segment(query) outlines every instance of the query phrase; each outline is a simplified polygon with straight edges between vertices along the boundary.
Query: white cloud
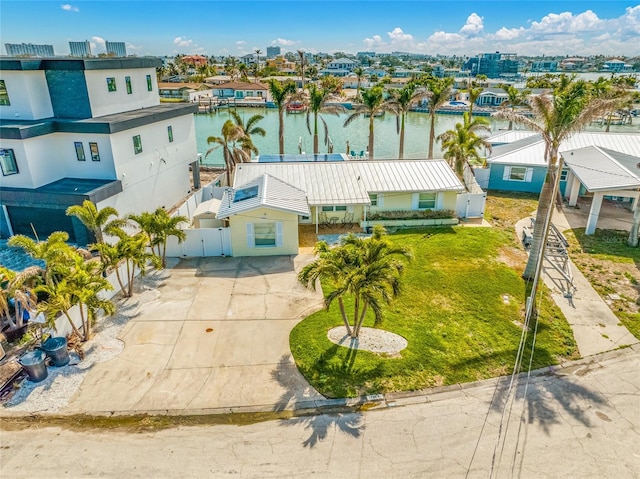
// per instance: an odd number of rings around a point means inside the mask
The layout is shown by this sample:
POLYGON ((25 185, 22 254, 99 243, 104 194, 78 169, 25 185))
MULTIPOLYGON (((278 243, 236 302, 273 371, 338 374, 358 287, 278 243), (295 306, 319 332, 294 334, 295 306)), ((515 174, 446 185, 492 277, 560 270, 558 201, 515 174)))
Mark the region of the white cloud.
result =
POLYGON ((173 42, 176 46, 181 47, 190 47, 194 45, 193 40, 189 39, 185 38, 187 37, 177 36, 179 37, 174 38, 173 42))
POLYGON ((296 44, 297 42, 293 40, 290 40, 282 38, 277 38, 275 41, 277 45, 284 46, 292 46, 296 44))
POLYGON ((106 52, 106 44, 105 40, 101 37, 97 36, 93 36, 90 40, 90 44, 92 53, 94 54, 106 52))
POLYGON ((483 17, 481 17, 475 13, 473 13, 468 17, 464 26, 460 29, 460 33, 467 36, 476 36, 482 33, 484 28, 483 21, 483 17))
POLYGON ((525 31, 524 27, 507 29, 506 27, 501 27, 492 37, 498 40, 512 40, 517 38, 521 36, 525 31))
POLYGON ((531 22, 531 32, 539 34, 562 33, 575 33, 595 30, 603 23, 593 11, 588 10, 575 16, 570 12, 563 12, 559 14, 551 13, 542 18, 540 22, 531 22))
POLYGON ((80 11, 79 8, 70 4, 62 4, 61 7, 62 10, 69 11, 78 12, 80 11))
POLYGON ((241 41, 237 41, 236 44, 238 46, 245 45, 246 43, 246 41, 240 40, 241 41))

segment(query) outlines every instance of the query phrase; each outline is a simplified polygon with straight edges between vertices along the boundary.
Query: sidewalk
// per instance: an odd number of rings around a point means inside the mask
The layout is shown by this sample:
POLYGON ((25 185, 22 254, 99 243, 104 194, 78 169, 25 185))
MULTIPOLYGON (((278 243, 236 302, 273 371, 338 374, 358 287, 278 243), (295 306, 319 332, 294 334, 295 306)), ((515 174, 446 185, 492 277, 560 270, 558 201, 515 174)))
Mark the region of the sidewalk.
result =
MULTIPOLYGON (((621 347, 638 343, 637 339, 622 324, 580 271, 569 259, 574 288, 571 288, 566 279, 546 261, 543 267, 543 280, 545 284, 551 291, 551 296, 563 313, 572 328, 579 352, 582 357, 590 356, 608 351, 621 347)), ((562 232, 569 227, 562 214, 556 211, 554 215, 554 222, 562 232)), ((530 225, 530 218, 524 218, 515 225, 517 237, 522 238, 522 227, 530 225)))

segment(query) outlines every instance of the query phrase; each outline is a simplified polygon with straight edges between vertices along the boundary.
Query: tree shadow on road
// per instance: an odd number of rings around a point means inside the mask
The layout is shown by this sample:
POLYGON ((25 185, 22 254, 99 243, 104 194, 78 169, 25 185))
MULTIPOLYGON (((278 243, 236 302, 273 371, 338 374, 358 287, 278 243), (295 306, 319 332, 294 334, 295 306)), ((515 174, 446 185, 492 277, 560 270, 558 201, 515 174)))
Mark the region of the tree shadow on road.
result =
MULTIPOLYGON (((309 437, 302 441, 302 446, 313 448, 321 441, 325 439, 332 428, 358 439, 364 427, 363 418, 363 413, 345 412, 319 413, 316 408, 317 402, 326 399, 312 387, 299 372, 290 355, 286 354, 282 356, 276 367, 271 373, 272 378, 285 390, 282 394, 274 408, 275 411, 282 411, 288 408, 309 409, 310 415, 297 417, 282 421, 280 425, 289 427, 303 425, 305 430, 310 432, 309 437)), ((341 400, 337 400, 335 405, 336 409, 347 406, 341 400)), ((349 367, 348 361, 344 366, 349 367)))

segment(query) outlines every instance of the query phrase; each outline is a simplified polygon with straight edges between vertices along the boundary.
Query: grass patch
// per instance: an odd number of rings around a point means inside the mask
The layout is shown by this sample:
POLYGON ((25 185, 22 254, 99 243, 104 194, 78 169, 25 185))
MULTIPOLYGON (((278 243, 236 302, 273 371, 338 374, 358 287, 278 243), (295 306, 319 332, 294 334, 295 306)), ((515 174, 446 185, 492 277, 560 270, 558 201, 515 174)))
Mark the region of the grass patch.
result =
POLYGON ((621 322, 636 338, 640 339, 640 289, 639 285, 640 273, 640 248, 632 248, 627 245, 628 232, 615 230, 603 230, 597 229, 594 235, 584 235, 584 228, 568 230, 564 234, 570 244, 569 248, 570 256, 575 264, 590 282, 594 288, 604 299, 608 299, 610 294, 617 294, 621 298, 615 301, 609 300, 611 310, 621 322))
MULTIPOLYGON (((508 238, 507 233, 498 229, 453 227, 404 231, 390 236, 390 240, 413 248, 415 259, 406 269, 403 294, 385 311, 385 321, 380 327, 405 337, 410 342, 399 358, 388 358, 362 351, 356 353, 328 341, 326 331, 341 324, 337 303, 328 311, 320 311, 306 318, 293 329, 290 338, 291 349, 299 370, 316 389, 326 396, 337 397, 405 390, 416 390, 434 386, 479 380, 511 372, 521 334, 526 285, 517 272, 499 259, 501 249, 508 238)), ((577 349, 569 326, 553 303, 546 296, 541 307, 541 316, 533 364, 535 368, 557 363, 560 358, 577 357, 577 349)), ((364 326, 372 326, 374 318, 368 317, 364 326)), ((347 309, 353 306, 347 301, 347 309)))

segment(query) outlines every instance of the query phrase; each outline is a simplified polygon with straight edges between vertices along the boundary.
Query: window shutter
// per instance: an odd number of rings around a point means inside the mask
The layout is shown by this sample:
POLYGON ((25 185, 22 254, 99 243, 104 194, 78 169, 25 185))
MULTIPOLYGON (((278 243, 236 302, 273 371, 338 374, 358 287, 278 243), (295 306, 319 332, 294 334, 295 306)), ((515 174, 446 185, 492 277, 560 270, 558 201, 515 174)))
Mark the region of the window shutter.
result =
POLYGON ((533 168, 528 168, 526 169, 525 178, 524 182, 532 182, 533 168))
POLYGON ((254 232, 253 223, 247 223, 246 226, 247 246, 250 248, 254 248, 255 246, 254 232))
POLYGON ((377 199, 378 207, 382 207, 384 204, 384 198, 383 194, 379 193, 378 192, 377 199))
POLYGON ((504 166, 503 173, 503 178, 501 178, 505 181, 509 181, 510 180, 511 168, 510 166, 504 166))
POLYGON ((276 247, 279 247, 283 245, 283 223, 281 222, 276 222, 276 247))
POLYGON ((413 193, 412 198, 412 208, 413 210, 417 210, 419 205, 419 193, 413 193))

